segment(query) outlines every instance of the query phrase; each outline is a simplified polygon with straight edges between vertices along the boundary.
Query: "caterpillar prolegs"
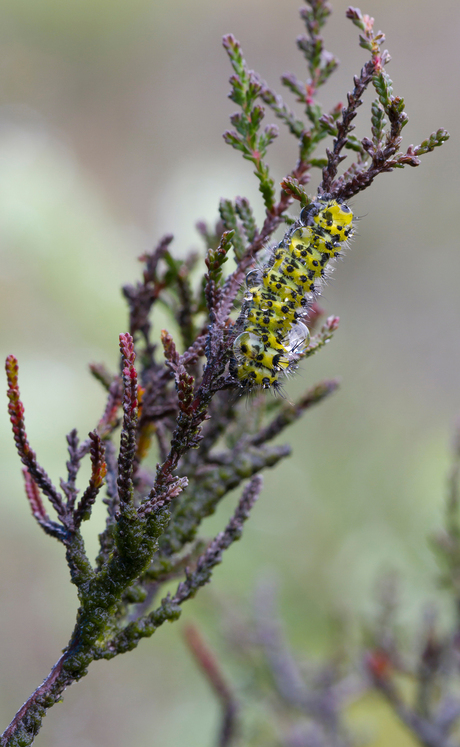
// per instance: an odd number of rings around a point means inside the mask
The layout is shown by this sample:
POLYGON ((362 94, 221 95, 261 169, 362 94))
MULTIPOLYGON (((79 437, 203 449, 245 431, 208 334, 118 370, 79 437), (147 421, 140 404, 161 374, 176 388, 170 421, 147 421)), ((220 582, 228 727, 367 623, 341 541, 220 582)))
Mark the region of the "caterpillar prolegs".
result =
POLYGON ((245 280, 247 288, 240 316, 236 323, 238 334, 234 342, 231 372, 244 387, 261 386, 267 389, 280 387, 279 376, 291 371, 309 344, 309 331, 305 323, 310 305, 320 291, 321 285, 331 267, 330 262, 340 254, 344 245, 353 235, 353 215, 350 208, 337 200, 318 198, 301 211, 299 220, 286 234, 283 240, 274 248, 267 264, 250 272, 245 280))

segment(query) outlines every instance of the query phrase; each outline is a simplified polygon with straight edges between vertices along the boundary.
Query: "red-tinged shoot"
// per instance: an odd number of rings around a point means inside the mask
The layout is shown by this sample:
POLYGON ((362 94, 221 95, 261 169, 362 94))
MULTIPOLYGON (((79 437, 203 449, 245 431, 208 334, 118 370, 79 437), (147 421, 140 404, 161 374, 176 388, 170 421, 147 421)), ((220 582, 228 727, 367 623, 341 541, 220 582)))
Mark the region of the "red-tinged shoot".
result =
POLYGON ((191 415, 191 407, 194 395, 193 387, 194 383, 194 377, 190 375, 184 370, 179 373, 177 385, 179 408, 184 415, 191 415))
POLYGON ((96 433, 90 433, 89 435, 91 442, 90 454, 92 465, 92 473, 90 483, 91 486, 98 490, 103 485, 105 477, 107 473, 107 465, 105 461, 105 456, 104 447, 100 438, 96 433))
POLYGON ((25 467, 23 473, 25 484, 25 491, 34 517, 38 520, 48 521, 49 519, 44 507, 40 494, 39 489, 29 472, 25 467))
POLYGON ((170 334, 167 330, 161 330, 161 341, 163 346, 165 359, 170 363, 172 368, 176 368, 179 362, 179 355, 176 348, 175 344, 170 334))
POLYGON ((9 400, 8 409, 16 446, 19 454, 22 460, 27 459, 27 456, 33 453, 28 442, 25 428, 24 415, 24 407, 20 398, 20 393, 18 383, 18 362, 14 355, 8 355, 5 366, 6 370, 8 385, 7 395, 9 400))
POLYGON ((119 344, 123 362, 122 374, 123 386, 123 397, 122 402, 124 415, 120 443, 120 449, 118 459, 118 477, 117 481, 119 498, 122 505, 132 504, 133 498, 133 484, 132 480, 136 447, 136 430, 138 419, 138 398, 137 375, 135 364, 135 355, 133 338, 128 332, 119 335, 119 344))
POLYGON ((96 499, 100 489, 103 486, 105 477, 107 473, 107 465, 105 459, 105 450, 103 442, 97 432, 92 432, 88 434, 91 442, 90 450, 90 454, 92 469, 89 484, 82 497, 74 514, 74 524, 77 529, 82 521, 90 518, 92 506, 96 499))
POLYGON ((122 375, 124 387, 123 404, 123 410, 127 418, 132 421, 136 419, 138 407, 137 372, 134 364, 136 358, 133 339, 129 333, 122 333, 119 337, 119 343, 120 349, 123 359, 123 366, 122 375))

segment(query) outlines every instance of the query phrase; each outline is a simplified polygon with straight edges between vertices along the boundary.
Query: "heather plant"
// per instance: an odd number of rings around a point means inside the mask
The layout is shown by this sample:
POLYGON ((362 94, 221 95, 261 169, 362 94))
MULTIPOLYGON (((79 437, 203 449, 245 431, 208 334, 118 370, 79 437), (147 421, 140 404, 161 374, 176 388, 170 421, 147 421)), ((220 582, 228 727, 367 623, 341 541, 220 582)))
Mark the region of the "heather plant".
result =
MULTIPOLYGON (((143 273, 141 280, 122 289, 129 308, 129 330, 120 335, 120 370, 112 372, 102 365, 92 365, 90 370, 106 391, 106 408, 88 437, 81 441, 75 429, 67 435, 68 455, 65 477, 55 487, 28 442, 18 380, 18 362, 12 354, 6 360, 10 417, 17 450, 23 465, 25 490, 33 515, 43 531, 63 544, 72 582, 77 588, 80 605, 69 643, 45 680, 23 705, 1 737, 1 747, 32 744, 47 710, 61 699, 65 688, 84 677, 92 661, 112 658, 133 649, 165 622, 178 620, 184 603, 209 581, 224 552, 240 535, 263 485, 260 473, 289 455, 291 447, 270 444, 283 430, 338 388, 336 380, 321 381, 292 404, 285 395, 274 397, 241 378, 234 344, 250 301, 241 299, 245 279, 282 225, 288 225, 287 235, 306 224, 297 215, 318 216, 317 204, 331 204, 340 212, 346 201, 371 185, 377 175, 420 162, 420 157, 443 143, 449 135, 440 129, 417 146, 401 150, 401 132, 408 120, 402 97, 395 96, 385 67, 390 55, 381 49, 385 35, 374 32, 373 19, 350 7, 346 15, 360 30, 360 45, 370 56, 356 77, 346 102, 325 113, 316 97, 338 65, 336 59, 324 49, 321 31, 331 11, 325 0, 309 0, 300 12, 307 31, 296 42, 307 63, 307 80, 286 74, 281 81, 302 108, 298 115, 246 65, 239 43, 229 34, 222 40, 233 69, 230 97, 239 109, 231 118, 233 129, 224 134, 225 141, 252 163, 266 212, 260 225, 247 198, 221 199, 217 225, 197 224, 205 246, 205 274, 197 286, 193 278, 201 260, 195 253, 178 260, 171 248, 172 236, 165 236, 154 250, 142 257, 143 273), (263 125, 266 105, 299 143, 297 161, 277 188, 266 155, 279 130, 274 124, 263 125), (228 493, 242 486, 242 493, 234 514, 222 531, 210 543, 198 536, 199 527, 228 493), (103 488, 107 526, 99 536, 99 552, 94 563, 88 558, 81 530, 103 488), (367 89, 374 89, 369 137, 355 138, 353 122, 367 89), (157 303, 168 309, 177 332, 161 331, 162 351, 152 340, 153 313, 157 303), (83 458, 90 457, 91 477, 83 492, 76 485, 83 458), (316 171, 320 176, 317 198, 311 199, 305 189, 316 171), (226 274, 223 266, 232 255, 236 267, 226 274), (354 162, 341 172, 338 167, 349 154, 354 162), (328 149, 318 152, 326 138, 333 138, 328 149), (238 325, 233 308, 242 305, 238 325), (294 203, 300 203, 293 216, 288 211, 294 203), (154 454, 156 469, 148 467, 154 454), (53 516, 43 498, 51 504, 53 516)), ((333 315, 317 330, 322 311, 311 298, 306 305, 311 338, 297 344, 290 365, 317 353, 330 340, 339 323, 333 315)), ((230 727, 220 741, 228 745, 234 736, 230 727)))

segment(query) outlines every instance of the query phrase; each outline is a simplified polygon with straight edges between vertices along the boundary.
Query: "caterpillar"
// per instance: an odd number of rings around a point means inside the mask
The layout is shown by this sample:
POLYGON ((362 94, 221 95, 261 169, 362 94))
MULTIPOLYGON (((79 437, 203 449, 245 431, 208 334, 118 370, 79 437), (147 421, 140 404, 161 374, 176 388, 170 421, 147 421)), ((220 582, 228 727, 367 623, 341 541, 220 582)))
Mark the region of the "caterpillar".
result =
POLYGON ((236 323, 238 335, 234 342, 230 371, 242 387, 261 386, 265 389, 280 389, 279 377, 295 369, 296 363, 309 344, 310 336, 305 322, 311 302, 317 297, 331 267, 330 261, 339 256, 343 246, 353 235, 353 214, 348 205, 337 200, 324 197, 313 201, 301 211, 299 219, 272 251, 268 262, 260 268, 250 271, 246 278, 246 290, 240 315, 236 323))

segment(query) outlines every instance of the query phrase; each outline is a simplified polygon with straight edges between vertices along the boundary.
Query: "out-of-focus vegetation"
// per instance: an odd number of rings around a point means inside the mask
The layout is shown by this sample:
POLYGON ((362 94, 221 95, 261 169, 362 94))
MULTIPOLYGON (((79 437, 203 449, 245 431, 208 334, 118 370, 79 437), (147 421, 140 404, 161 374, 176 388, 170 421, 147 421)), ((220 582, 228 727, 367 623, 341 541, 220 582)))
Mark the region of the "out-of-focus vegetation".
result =
MULTIPOLYGON (((117 361, 117 335, 127 327, 120 285, 137 277, 136 258, 168 230, 175 233, 179 254, 198 242, 193 223, 198 217, 216 218, 218 198, 246 194, 257 204, 257 192, 249 165, 234 156, 220 138, 234 105, 226 101, 228 63, 219 43, 222 34, 231 30, 242 42, 249 63, 273 85, 287 68, 302 73, 301 60, 291 40, 299 32, 297 5, 267 0, 236 2, 69 2, 2 2, 0 162, 0 301, 2 353, 14 352, 21 360, 22 392, 31 440, 54 480, 65 457, 64 434, 75 426, 84 434, 93 426, 92 411, 101 409, 103 396, 86 370, 89 360, 117 361)), ((373 587, 379 570, 391 568, 401 575, 405 622, 415 629, 425 602, 436 599, 447 616, 442 595, 435 586, 437 567, 425 538, 441 524, 443 483, 448 463, 448 432, 453 417, 460 411, 459 248, 454 229, 458 191, 458 98, 452 88, 460 10, 453 1, 416 0, 369 1, 362 10, 378 17, 378 26, 386 30, 395 62, 390 67, 412 115, 404 137, 414 143, 441 124, 451 132, 452 142, 420 167, 385 178, 353 202, 354 212, 362 216, 353 248, 325 291, 322 306, 341 317, 341 327, 327 352, 310 363, 287 387, 291 397, 322 376, 342 375, 342 390, 293 430, 294 456, 271 474, 243 540, 215 575, 214 588, 197 599, 184 614, 199 620, 218 647, 216 595, 244 598, 256 581, 247 568, 276 568, 282 584, 283 615, 295 646, 312 654, 327 650, 337 614, 359 617, 373 609, 373 587)), ((213 700, 174 627, 124 659, 98 664, 45 724, 36 744, 111 747, 135 745, 210 745, 217 716, 213 700)), ((0 590, 4 642, 0 655, 0 670, 7 684, 0 707, 4 723, 50 668, 74 621, 76 600, 57 556, 63 552, 36 531, 23 495, 19 466, 10 435, 6 412, 0 423, 2 491, 0 530, 0 590)), ((325 40, 343 63, 325 93, 331 105, 351 86, 350 74, 364 62, 351 26, 343 20, 347 2, 336 0, 325 40)), ((363 716, 379 747, 405 744, 396 725, 378 705, 368 702, 363 716)), ((289 139, 281 137, 272 150, 282 178, 291 153, 289 139)), ((222 513, 209 521, 209 535, 222 523, 222 513)))

